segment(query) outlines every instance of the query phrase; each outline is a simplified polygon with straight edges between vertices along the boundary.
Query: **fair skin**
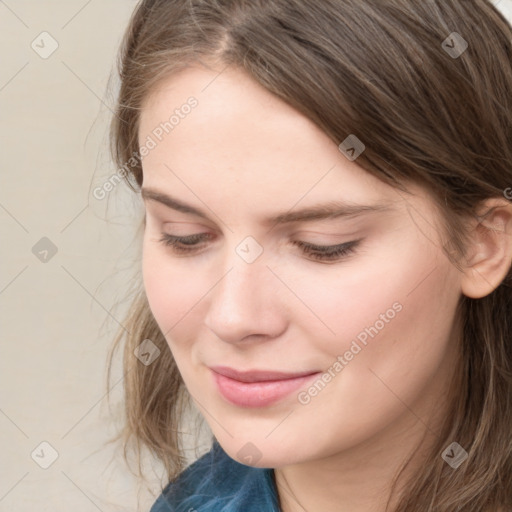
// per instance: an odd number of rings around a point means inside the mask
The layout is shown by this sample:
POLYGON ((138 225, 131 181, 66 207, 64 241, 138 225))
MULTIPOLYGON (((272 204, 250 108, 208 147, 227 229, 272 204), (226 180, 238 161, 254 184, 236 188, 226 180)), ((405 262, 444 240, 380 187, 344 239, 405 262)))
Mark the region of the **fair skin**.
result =
MULTIPOLYGON (((431 198, 420 187, 410 186, 408 195, 377 180, 340 152, 336 144, 301 114, 265 90, 240 71, 228 69, 220 73, 196 65, 171 77, 152 93, 143 106, 139 134, 140 143, 192 95, 200 102, 143 160, 146 223, 143 244, 143 280, 151 310, 167 340, 189 392, 227 454, 239 461, 238 451, 248 443, 254 445, 259 458, 251 465, 274 468, 283 512, 384 512, 393 476, 408 455, 415 452, 412 468, 420 466, 423 450, 416 449, 424 437, 425 448, 436 440, 438 427, 447 413, 447 392, 460 351, 455 320, 456 305, 462 293, 475 297, 487 295, 501 281, 510 262, 510 236, 499 237, 499 243, 482 236, 469 252, 467 272, 456 269, 441 249, 448 238, 441 234, 439 215, 431 198), (233 404, 220 393, 209 367, 221 364, 239 370, 297 372, 324 372, 331 368, 331 380, 318 392, 308 392, 314 380, 301 389, 310 400, 302 404, 296 391, 268 406, 248 407, 233 404), (268 225, 262 219, 332 201, 368 206, 380 204, 381 209, 355 215, 268 225), (359 240, 353 251, 331 261, 317 261, 293 242, 299 241, 322 246, 334 245, 359 240), (182 236, 207 234, 194 251, 183 255, 160 241, 163 234, 182 236), (332 370, 334 363, 350 349, 352 341, 371 325, 379 330, 353 358, 345 357, 341 373, 332 370), (178 211, 151 197, 150 191, 162 193, 203 212, 204 216, 178 211), (236 249, 250 235, 264 251, 249 264, 236 249)), ((511 233, 510 208, 505 202, 495 222, 503 232, 511 233)), ((258 246, 242 245, 246 252, 253 254, 258 246)))

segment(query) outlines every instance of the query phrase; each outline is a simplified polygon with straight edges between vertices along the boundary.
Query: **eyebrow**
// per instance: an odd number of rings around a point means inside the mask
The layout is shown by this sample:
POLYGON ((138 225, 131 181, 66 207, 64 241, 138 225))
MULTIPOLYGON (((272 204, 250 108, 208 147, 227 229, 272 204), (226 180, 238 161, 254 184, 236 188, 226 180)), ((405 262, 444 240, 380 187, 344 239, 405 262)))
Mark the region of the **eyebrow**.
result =
MULTIPOLYGON (((393 209, 391 205, 379 203, 368 205, 352 204, 341 201, 333 201, 298 210, 285 212, 267 217, 262 220, 262 224, 267 225, 283 224, 295 222, 300 222, 330 219, 341 217, 353 217, 373 213, 388 211, 393 209)), ((183 213, 190 214, 206 219, 210 219, 206 213, 202 210, 182 202, 168 195, 151 188, 146 187, 141 189, 141 196, 146 201, 155 201, 175 210, 183 213)))

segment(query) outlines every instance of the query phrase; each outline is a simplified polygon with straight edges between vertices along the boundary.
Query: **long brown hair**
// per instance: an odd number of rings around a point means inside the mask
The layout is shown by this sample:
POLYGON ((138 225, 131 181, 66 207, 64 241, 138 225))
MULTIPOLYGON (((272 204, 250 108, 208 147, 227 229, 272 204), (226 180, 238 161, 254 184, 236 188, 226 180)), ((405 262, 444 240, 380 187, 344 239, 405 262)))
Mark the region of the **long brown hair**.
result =
MULTIPOLYGON (((464 219, 475 214, 477 206, 485 199, 501 196, 512 184, 512 28, 499 11, 486 0, 141 0, 132 17, 119 54, 120 92, 111 128, 112 155, 134 192, 142 185, 142 164, 137 158, 139 118, 143 102, 159 83, 192 63, 205 61, 242 69, 266 89, 313 121, 338 145, 352 133, 367 146, 356 162, 370 174, 399 189, 409 181, 425 186, 437 202, 450 242, 445 249, 450 258, 464 255, 465 240, 464 219)), ((462 296, 459 305, 463 351, 453 403, 438 440, 422 468, 408 484, 394 512, 496 512, 501 507, 512 508, 512 294, 510 269, 505 280, 490 294, 478 300, 462 296), (468 460, 456 471, 444 462, 440 454, 454 440, 469 452, 468 460)), ((150 311, 141 286, 109 355, 109 372, 115 350, 124 343, 125 401, 126 425, 121 433, 125 448, 145 446, 164 464, 168 478, 172 479, 184 468, 185 460, 179 433, 188 395, 167 344, 150 311), (133 352, 147 338, 161 351, 152 364, 142 365, 133 352)))

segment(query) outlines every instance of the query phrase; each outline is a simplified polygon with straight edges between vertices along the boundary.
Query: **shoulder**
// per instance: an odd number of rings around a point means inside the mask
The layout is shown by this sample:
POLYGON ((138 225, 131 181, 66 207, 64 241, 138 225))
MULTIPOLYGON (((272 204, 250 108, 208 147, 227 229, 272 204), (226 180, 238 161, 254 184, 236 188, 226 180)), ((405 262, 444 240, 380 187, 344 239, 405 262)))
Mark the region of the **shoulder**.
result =
POLYGON ((279 512, 277 494, 273 478, 273 469, 255 468, 241 464, 231 459, 215 440, 211 450, 184 470, 178 477, 167 485, 152 507, 150 512, 237 512, 241 510, 245 512, 279 512))

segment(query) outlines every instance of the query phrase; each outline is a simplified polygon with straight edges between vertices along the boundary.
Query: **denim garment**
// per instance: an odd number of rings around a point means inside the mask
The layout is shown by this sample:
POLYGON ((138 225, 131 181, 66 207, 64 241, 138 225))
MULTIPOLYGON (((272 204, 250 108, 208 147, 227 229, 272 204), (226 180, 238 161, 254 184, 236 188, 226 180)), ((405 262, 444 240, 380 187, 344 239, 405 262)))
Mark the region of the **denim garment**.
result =
POLYGON ((167 485, 152 507, 150 512, 280 512, 277 496, 277 490, 274 482, 273 469, 255 468, 238 463, 229 457, 215 439, 212 449, 184 470, 177 479, 167 485))

